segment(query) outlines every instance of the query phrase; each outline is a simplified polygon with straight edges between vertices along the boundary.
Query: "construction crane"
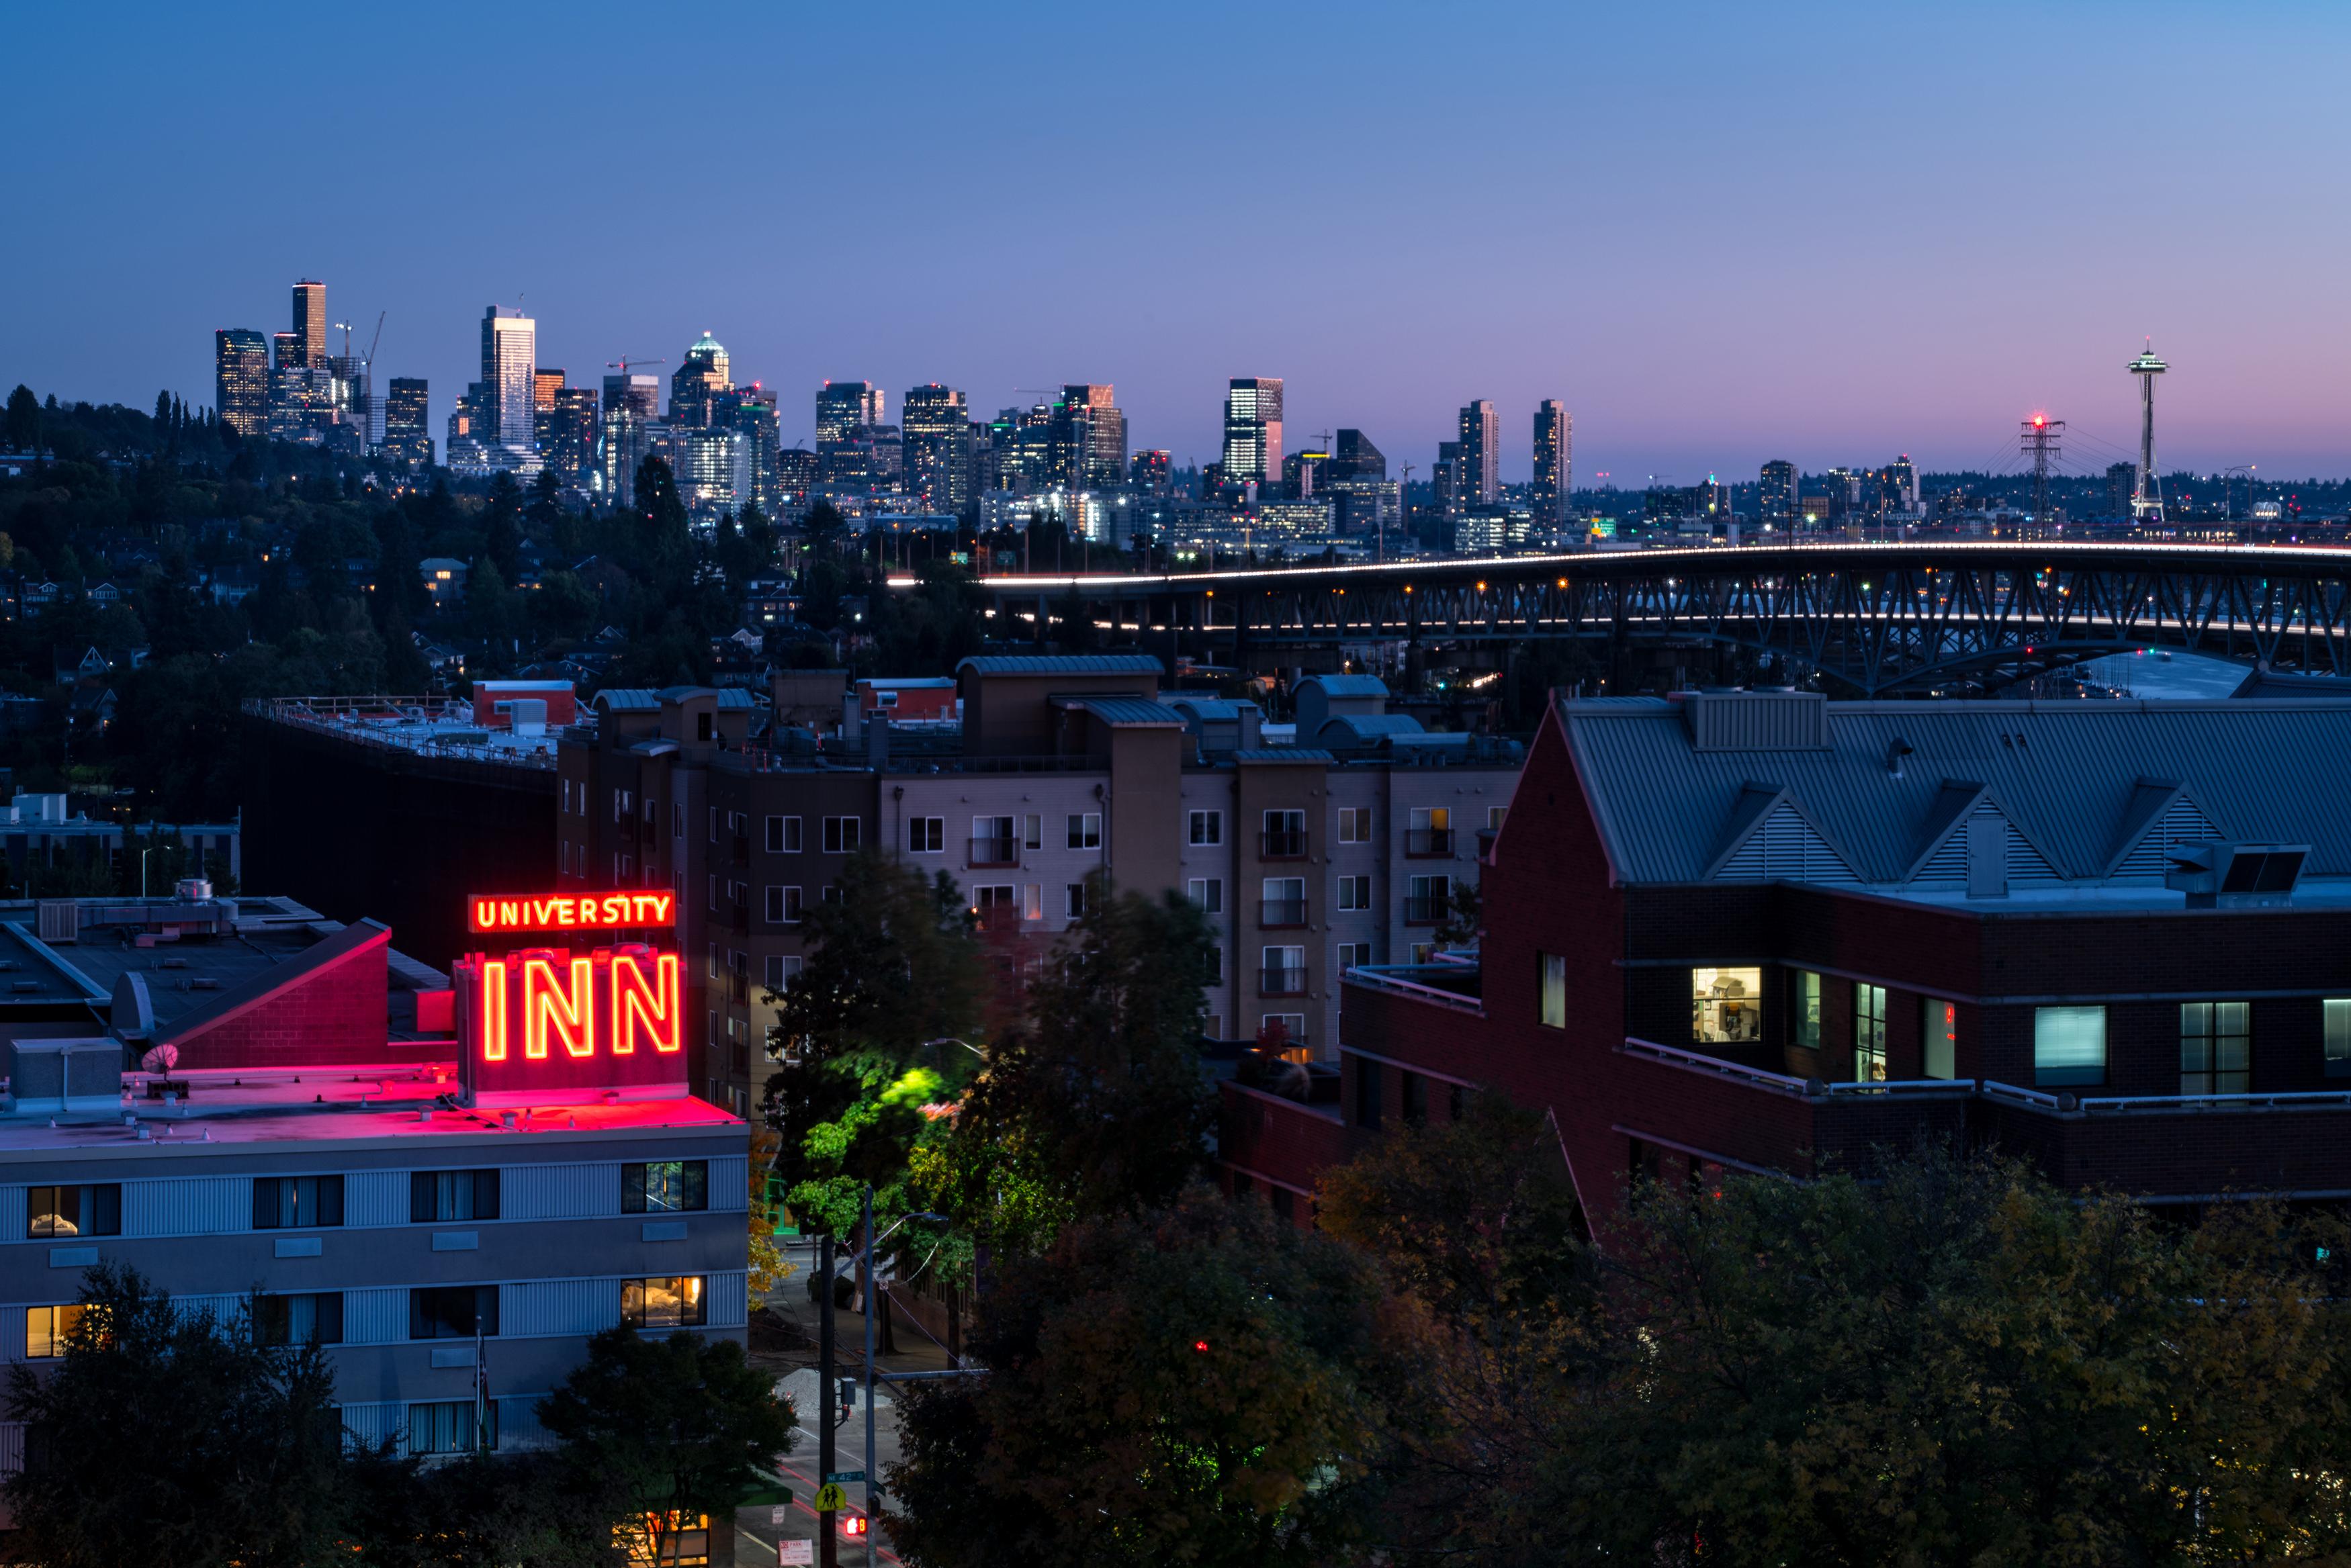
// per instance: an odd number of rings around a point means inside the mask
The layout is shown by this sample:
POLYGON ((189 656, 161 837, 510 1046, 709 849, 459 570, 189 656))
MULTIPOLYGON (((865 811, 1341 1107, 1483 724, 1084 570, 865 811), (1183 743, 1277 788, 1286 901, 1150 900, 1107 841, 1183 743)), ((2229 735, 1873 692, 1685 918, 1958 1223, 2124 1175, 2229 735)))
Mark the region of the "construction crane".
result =
POLYGON ((377 353, 382 328, 387 312, 380 312, 379 321, 371 343, 371 348, 366 362, 371 367, 377 353))
POLYGON ((624 356, 618 360, 607 363, 606 368, 619 369, 625 375, 632 366, 653 365, 667 363, 665 358, 634 358, 624 356))

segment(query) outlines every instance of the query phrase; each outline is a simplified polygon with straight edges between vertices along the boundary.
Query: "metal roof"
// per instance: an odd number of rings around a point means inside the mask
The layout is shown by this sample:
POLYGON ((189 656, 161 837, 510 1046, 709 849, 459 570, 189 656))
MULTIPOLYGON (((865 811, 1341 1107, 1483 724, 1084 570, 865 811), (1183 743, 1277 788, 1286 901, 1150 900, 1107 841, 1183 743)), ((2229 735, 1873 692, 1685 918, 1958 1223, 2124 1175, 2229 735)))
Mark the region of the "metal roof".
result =
POLYGON ((1116 727, 1161 726, 1181 729, 1185 724, 1184 715, 1160 703, 1136 697, 1115 696, 1056 699, 1056 703, 1081 708, 1116 727))
POLYGON ((607 688, 599 691, 593 699, 593 705, 607 711, 657 711, 661 701, 660 692, 648 689, 607 688))
POLYGON ((1338 729, 1349 732, 1359 739, 1402 736, 1419 736, 1425 733, 1423 727, 1416 718, 1404 714, 1346 714, 1333 716, 1326 720, 1316 732, 1318 738, 1338 729))
POLYGON ((1147 673, 1156 676, 1163 674, 1163 666, 1155 657, 1138 654, 1051 656, 976 656, 965 658, 956 668, 958 677, 967 668, 983 675, 1063 675, 1147 673))
POLYGON ((1257 704, 1249 701, 1184 695, 1165 698, 1167 705, 1197 720, 1205 722, 1229 722, 1238 720, 1244 711, 1259 711, 1257 704))
POLYGON ((1337 761, 1333 753, 1324 750, 1290 746, 1238 751, 1233 753, 1233 760, 1238 763, 1301 763, 1331 764, 1337 761))
POLYGON ((1390 691, 1380 678, 1365 675, 1319 674, 1307 677, 1299 683, 1301 688, 1310 683, 1316 685, 1328 696, 1343 697, 1388 696, 1390 691))
POLYGON ((2293 700, 1839 702, 1826 704, 1826 745, 1698 748, 1678 703, 1641 698, 1564 702, 1558 714, 1617 876, 1630 884, 1702 881, 1741 826, 1782 793, 1865 884, 1900 884, 1980 796, 1987 797, 2064 878, 2094 880, 2113 875, 2122 851, 2175 794, 2183 795, 2230 840, 2312 845, 2306 875, 2351 875, 2351 774, 2338 761, 2351 754, 2351 700, 2293 700), (1905 747, 1898 777, 1891 766, 1897 742, 1905 747))

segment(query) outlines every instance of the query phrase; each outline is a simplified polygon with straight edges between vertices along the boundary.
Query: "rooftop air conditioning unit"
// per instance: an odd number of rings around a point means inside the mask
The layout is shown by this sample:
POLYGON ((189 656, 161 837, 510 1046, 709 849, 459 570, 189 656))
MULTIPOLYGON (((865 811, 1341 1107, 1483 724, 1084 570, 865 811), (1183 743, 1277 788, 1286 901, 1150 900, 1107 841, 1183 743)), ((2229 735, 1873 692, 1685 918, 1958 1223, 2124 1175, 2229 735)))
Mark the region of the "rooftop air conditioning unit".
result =
POLYGON ((2189 909, 2283 906, 2289 901, 2311 849, 2311 846, 2208 842, 2173 846, 2168 853, 2172 865, 2165 878, 2167 888, 2185 893, 2189 909))

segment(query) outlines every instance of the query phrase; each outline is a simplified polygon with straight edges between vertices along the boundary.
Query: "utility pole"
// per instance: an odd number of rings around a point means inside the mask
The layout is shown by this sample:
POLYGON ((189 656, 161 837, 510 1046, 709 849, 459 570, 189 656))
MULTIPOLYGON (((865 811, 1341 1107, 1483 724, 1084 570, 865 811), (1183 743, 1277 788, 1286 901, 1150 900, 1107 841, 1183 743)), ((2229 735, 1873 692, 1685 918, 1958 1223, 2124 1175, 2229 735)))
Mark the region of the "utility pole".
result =
POLYGON ((2033 526, 2044 530, 2048 524, 2047 488, 2051 460, 2059 455, 2065 421, 2050 421, 2044 414, 2038 414, 2022 423, 2021 443, 2023 453, 2031 457, 2033 464, 2033 526))
POLYGON ((861 1215, 864 1319, 863 1369, 865 1508, 864 1560, 866 1568, 874 1568, 876 1550, 873 1536, 874 1521, 879 1511, 879 1488, 875 1455, 874 1407, 874 1298, 876 1293, 878 1271, 875 1256, 872 1213, 873 1188, 869 1184, 862 1192, 861 1215))
MULTIPOLYGON (((820 1301, 819 1417, 819 1476, 829 1477, 836 1469, 836 1423, 832 1407, 835 1397, 836 1330, 833 1289, 835 1250, 834 1237, 828 1233, 820 1240, 817 1285, 820 1301)), ((817 1513, 817 1559, 820 1568, 838 1568, 838 1514, 829 1509, 817 1513)))

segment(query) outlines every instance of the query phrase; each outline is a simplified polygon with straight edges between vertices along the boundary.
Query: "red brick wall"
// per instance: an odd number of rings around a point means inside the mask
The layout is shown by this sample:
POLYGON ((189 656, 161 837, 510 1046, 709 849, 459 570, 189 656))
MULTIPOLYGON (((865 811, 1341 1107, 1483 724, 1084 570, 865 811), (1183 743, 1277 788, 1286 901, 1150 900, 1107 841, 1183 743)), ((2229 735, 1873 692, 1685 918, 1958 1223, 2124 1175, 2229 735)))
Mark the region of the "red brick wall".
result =
POLYGON ((392 1048, 386 1036, 388 934, 365 944, 179 1043, 181 1066, 190 1068, 289 1068, 446 1057, 450 1048, 445 1041, 392 1048))

